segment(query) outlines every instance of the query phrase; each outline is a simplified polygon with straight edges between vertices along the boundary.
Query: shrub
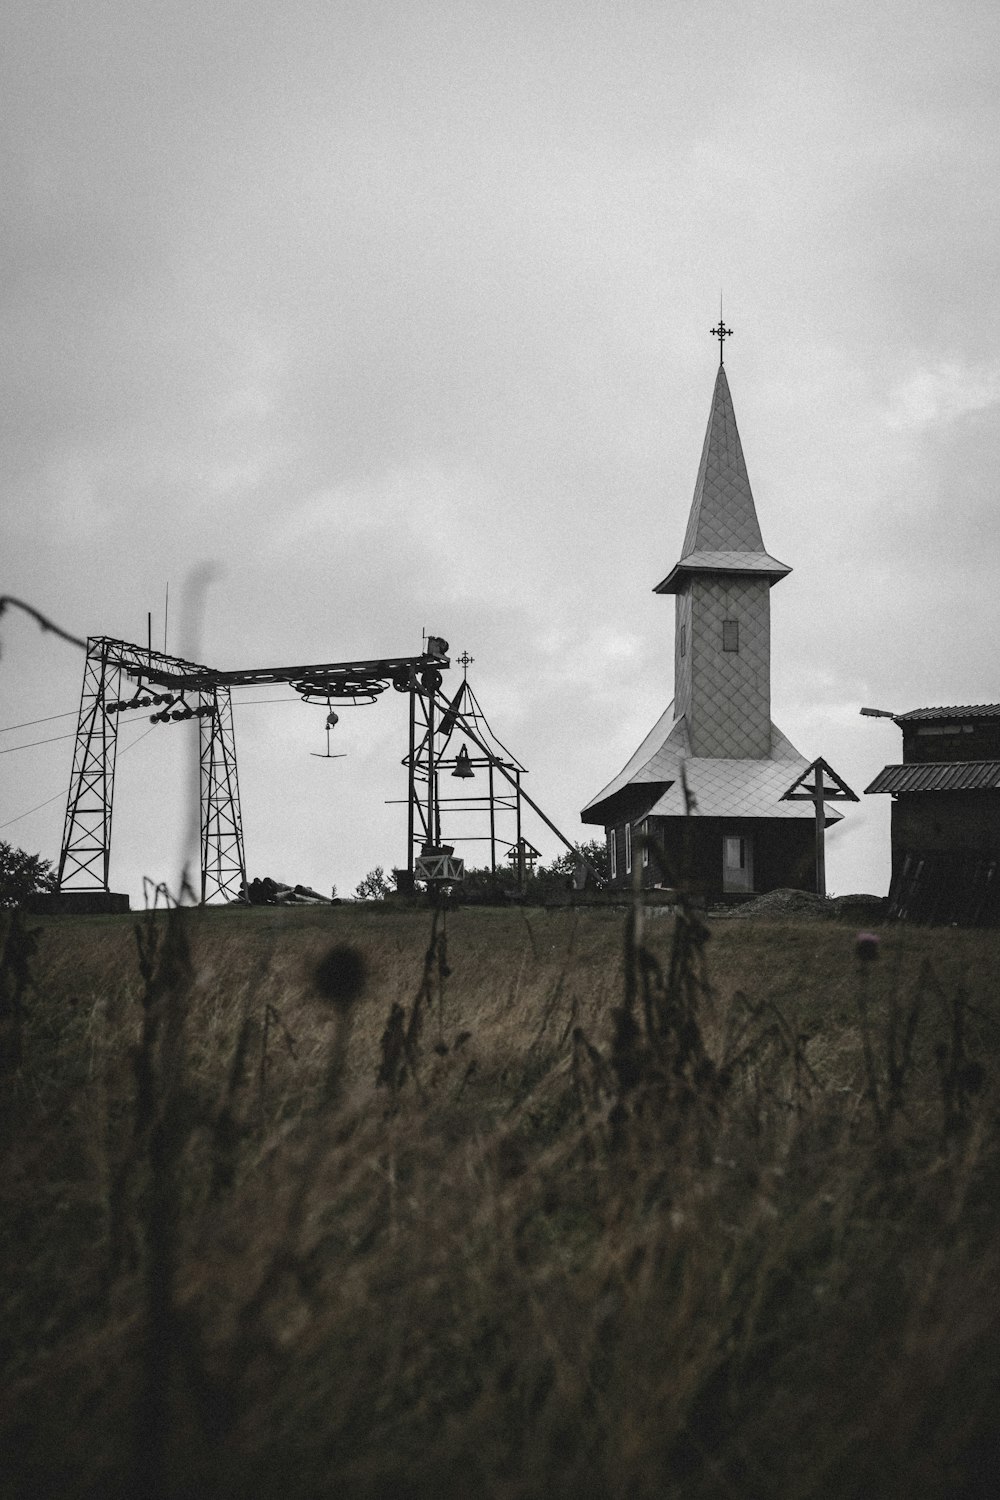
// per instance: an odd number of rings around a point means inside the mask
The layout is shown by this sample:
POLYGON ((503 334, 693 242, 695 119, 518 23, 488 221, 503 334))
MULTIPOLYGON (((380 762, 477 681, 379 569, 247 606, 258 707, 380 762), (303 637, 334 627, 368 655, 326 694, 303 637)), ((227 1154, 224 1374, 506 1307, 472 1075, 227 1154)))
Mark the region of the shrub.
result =
POLYGON ((18 907, 30 896, 37 893, 52 891, 56 888, 57 879, 50 862, 0 840, 0 907, 9 909, 18 907))
POLYGON ((359 900, 379 900, 385 898, 393 889, 386 879, 383 866, 377 866, 359 882, 355 892, 355 898, 359 900))

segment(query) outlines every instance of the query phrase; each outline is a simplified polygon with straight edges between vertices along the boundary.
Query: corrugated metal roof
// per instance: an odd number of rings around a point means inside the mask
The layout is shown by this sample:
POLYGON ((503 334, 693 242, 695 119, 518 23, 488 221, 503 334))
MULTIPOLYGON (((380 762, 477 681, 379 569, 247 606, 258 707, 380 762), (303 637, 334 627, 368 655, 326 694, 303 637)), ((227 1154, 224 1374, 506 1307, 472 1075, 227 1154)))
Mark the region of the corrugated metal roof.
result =
POLYGON ((972 761, 893 765, 886 766, 866 789, 866 793, 884 793, 989 790, 1000 789, 1000 761, 972 761))
POLYGON ((979 705, 969 705, 919 708, 905 713, 893 716, 895 722, 900 723, 909 721, 972 718, 985 718, 1000 717, 1000 704, 983 704, 979 705))

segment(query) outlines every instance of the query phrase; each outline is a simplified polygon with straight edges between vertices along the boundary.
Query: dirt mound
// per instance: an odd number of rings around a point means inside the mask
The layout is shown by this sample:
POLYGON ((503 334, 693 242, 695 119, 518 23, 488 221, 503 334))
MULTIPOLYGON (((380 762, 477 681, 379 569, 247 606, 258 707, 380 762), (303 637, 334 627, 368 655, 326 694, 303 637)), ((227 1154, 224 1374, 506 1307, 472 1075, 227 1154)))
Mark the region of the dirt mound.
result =
POLYGON ((831 914, 839 920, 862 923, 875 923, 884 919, 888 903, 888 898, 865 893, 855 893, 831 898, 828 903, 831 908, 831 914))
POLYGON ((783 918, 788 917, 872 923, 881 919, 886 903, 885 898, 863 893, 824 898, 812 893, 793 889, 779 888, 727 910, 725 914, 733 919, 747 919, 759 917, 783 918))

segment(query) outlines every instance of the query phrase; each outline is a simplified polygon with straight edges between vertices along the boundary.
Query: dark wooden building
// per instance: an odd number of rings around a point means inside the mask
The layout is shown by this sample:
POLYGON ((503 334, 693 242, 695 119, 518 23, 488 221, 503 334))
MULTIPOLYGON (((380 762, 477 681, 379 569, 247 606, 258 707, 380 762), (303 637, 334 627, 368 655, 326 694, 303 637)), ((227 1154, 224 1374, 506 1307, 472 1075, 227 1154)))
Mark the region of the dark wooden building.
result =
POLYGON ((887 765, 866 789, 866 794, 891 794, 892 874, 889 897, 889 915, 923 922, 980 926, 1000 926, 1000 704, 920 708, 892 717, 903 733, 902 764, 887 765))
MULTIPOLYGON (((654 591, 674 598, 674 699, 622 771, 582 810, 582 821, 605 827, 614 886, 633 883, 633 848, 641 850, 639 874, 644 885, 672 884, 675 878, 692 878, 710 899, 740 897, 781 887, 816 890, 816 831, 814 807, 805 801, 782 801, 783 795, 807 768, 807 762, 770 719, 770 589, 792 570, 764 548, 724 365, 720 362, 681 558, 654 591), (666 853, 666 870, 650 853, 643 836, 653 837, 666 853)), ((826 824, 840 816, 830 811, 826 824)))

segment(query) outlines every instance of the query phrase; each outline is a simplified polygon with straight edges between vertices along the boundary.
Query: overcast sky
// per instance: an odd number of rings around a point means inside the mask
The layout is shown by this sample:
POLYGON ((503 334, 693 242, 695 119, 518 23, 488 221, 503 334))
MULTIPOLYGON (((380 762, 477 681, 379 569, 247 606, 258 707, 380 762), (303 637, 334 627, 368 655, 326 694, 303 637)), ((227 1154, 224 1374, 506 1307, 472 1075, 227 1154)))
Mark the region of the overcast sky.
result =
MULTIPOLYGON (((145 641, 148 610, 162 646, 165 586, 170 585, 169 649, 224 668, 419 653, 424 627, 476 658, 469 677, 497 732, 529 769, 526 787, 570 838, 593 837, 578 812, 622 766, 672 696, 673 600, 650 593, 680 555, 719 355, 710 333, 725 295, 726 365, 766 549, 795 569, 772 593, 772 717, 806 757, 823 755, 858 792, 901 750, 895 725, 859 718, 858 708, 997 701, 999 368, 997 297, 1000 9, 985 0, 944 3, 528 3, 149 3, 7 0, 0 57, 3 182, 0 372, 3 432, 0 591, 23 597, 75 633, 145 641), (200 611, 181 599, 203 565, 216 566, 200 611)), ((235 717, 249 872, 349 892, 368 869, 405 863, 405 751, 405 698, 341 714, 338 760, 323 761, 323 710, 241 693, 235 717)), ((83 655, 9 612, 0 623, 0 747, 54 740, 0 759, 0 837, 57 860, 72 750, 73 716, 11 731, 7 727, 77 710, 83 655)), ((185 769, 197 726, 149 727, 141 714, 122 724, 111 885, 140 899, 143 874, 175 882, 186 823, 185 769)), ((852 807, 827 848, 830 890, 887 890, 889 798, 852 807)), ((542 826, 525 827, 546 856, 559 847, 542 826)))

